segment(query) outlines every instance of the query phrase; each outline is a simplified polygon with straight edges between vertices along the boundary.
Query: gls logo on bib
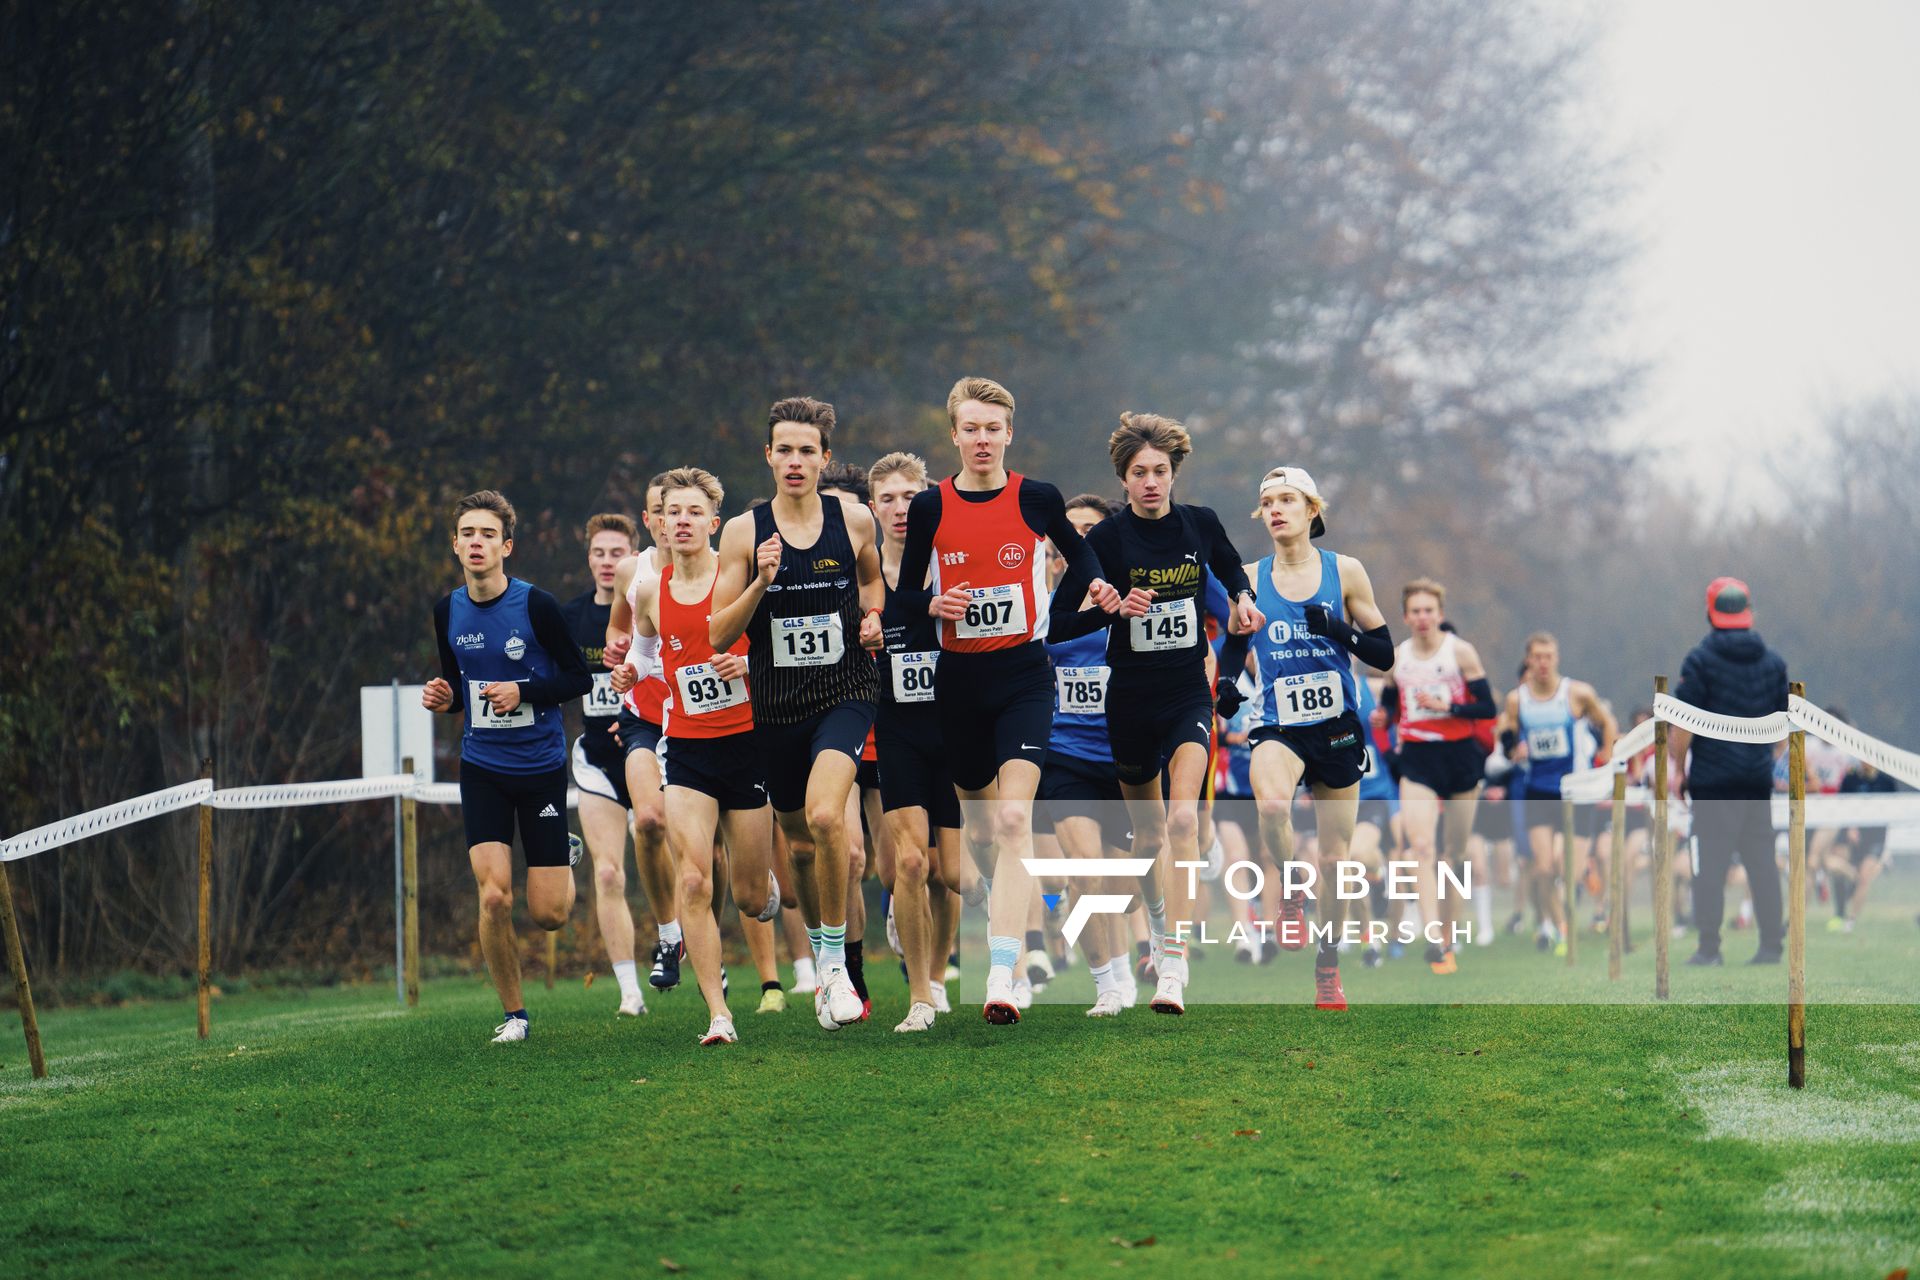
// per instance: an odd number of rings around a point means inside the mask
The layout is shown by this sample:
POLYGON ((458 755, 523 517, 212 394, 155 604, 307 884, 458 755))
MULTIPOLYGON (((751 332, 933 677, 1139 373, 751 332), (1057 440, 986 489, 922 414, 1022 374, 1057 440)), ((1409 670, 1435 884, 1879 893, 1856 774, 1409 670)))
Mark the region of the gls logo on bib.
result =
POLYGON ((1271 643, 1278 645, 1284 645, 1290 642, 1293 633, 1289 622, 1283 619, 1276 619, 1268 625, 1267 632, 1271 643))

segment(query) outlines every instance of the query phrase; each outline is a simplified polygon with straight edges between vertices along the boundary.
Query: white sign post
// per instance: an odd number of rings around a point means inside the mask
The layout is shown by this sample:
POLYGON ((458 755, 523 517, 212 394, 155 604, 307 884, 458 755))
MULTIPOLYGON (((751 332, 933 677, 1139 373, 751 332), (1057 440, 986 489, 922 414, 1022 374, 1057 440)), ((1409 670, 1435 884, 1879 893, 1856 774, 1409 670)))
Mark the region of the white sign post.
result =
MULTIPOLYGON (((402 686, 396 677, 389 686, 362 686, 360 693, 362 737, 363 776, 372 777, 401 773, 404 758, 413 760, 415 776, 425 782, 433 779, 433 737, 432 714, 421 705, 422 685, 402 686)), ((396 983, 396 996, 402 1006, 405 1002, 404 873, 402 799, 397 796, 393 799, 396 983)))

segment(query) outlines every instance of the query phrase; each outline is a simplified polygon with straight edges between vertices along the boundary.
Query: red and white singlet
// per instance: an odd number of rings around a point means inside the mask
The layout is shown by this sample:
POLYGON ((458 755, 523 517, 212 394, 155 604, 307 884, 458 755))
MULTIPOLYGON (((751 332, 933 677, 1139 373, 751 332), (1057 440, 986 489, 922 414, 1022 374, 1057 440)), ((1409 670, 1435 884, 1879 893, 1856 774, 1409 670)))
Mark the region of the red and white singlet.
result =
POLYGON ((972 598, 963 619, 938 623, 941 648, 957 652, 982 652, 1015 648, 1046 637, 1049 599, 1044 538, 1030 528, 1020 509, 1021 475, 1009 472, 1007 485, 994 497, 984 502, 969 501, 959 493, 951 477, 941 482, 940 519, 933 538, 932 591, 937 596, 949 588, 947 584, 965 582, 972 598))

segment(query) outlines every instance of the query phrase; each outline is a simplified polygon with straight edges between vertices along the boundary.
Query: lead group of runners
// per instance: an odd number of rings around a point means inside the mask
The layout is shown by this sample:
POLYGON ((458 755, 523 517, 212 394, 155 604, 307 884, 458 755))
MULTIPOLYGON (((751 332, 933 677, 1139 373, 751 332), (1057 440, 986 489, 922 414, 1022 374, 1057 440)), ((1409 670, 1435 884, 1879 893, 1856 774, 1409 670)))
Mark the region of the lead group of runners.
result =
MULTIPOLYGON (((650 982, 672 987, 687 959, 712 1017, 703 1044, 734 1043, 717 922, 723 887, 732 891, 762 985, 761 1012, 783 1008, 771 923, 783 904, 803 917, 817 1019, 830 1030, 869 1016, 860 949, 867 818, 911 995, 899 1032, 925 1031, 947 1007, 943 978, 962 900, 988 904, 989 965, 983 1014, 990 1024, 1018 1023, 1034 953, 1036 808, 1068 856, 1151 858, 1154 869, 1135 884, 1076 877, 1073 892, 1139 892, 1155 1011, 1184 1013, 1196 867, 1218 848, 1208 811, 1217 719, 1239 704, 1263 854, 1278 866, 1295 856, 1294 794, 1306 784, 1325 884, 1353 846, 1364 789, 1380 802, 1372 691, 1356 663, 1390 674, 1383 698, 1399 736, 1403 838, 1419 865, 1422 918, 1443 919, 1434 866, 1443 811, 1448 857, 1464 857, 1485 757, 1474 745, 1476 721, 1512 726, 1511 751, 1540 762, 1572 757, 1572 722, 1597 710, 1586 686, 1535 682, 1497 708, 1478 654, 1442 625, 1443 589, 1420 580, 1402 595, 1411 636, 1396 647, 1361 562, 1318 547, 1327 505, 1306 470, 1278 465, 1259 480, 1256 510, 1273 550, 1244 565, 1213 510, 1172 500, 1190 436, 1171 418, 1124 413, 1108 444, 1125 503, 1078 497, 1006 468, 1016 402, 996 381, 967 377, 947 397, 958 471, 932 485, 920 458, 893 452, 863 473, 832 464, 833 406, 806 397, 777 401, 767 419, 773 497, 723 521, 721 484, 697 466, 664 471, 647 492, 648 549, 626 516, 594 516, 587 529, 595 589, 566 605, 504 572, 516 518, 509 502, 489 489, 458 504, 454 547, 467 581, 435 607, 442 673, 422 695, 429 710, 465 713, 460 788, 479 897, 480 944, 506 1013, 495 1041, 528 1037, 512 911, 511 843, 517 827, 526 853, 528 914, 549 931, 569 918, 580 849, 564 818, 571 775, 594 868, 597 914, 627 1014, 644 1013, 623 864, 630 819, 642 885, 660 920, 650 982), (586 728, 569 753, 560 708, 583 697, 586 728)), ((1095 1017, 1132 1002, 1125 917, 1094 918, 1080 939, 1096 985, 1095 1017)), ((1316 1004, 1345 1009, 1339 971, 1341 900, 1317 894, 1316 1004)), ((1303 903, 1297 894, 1277 903, 1278 945, 1306 946, 1303 903)), ((1437 974, 1454 971, 1451 943, 1436 940, 1426 958, 1437 974)), ((1385 815, 1369 815, 1368 846, 1379 849, 1385 815)))

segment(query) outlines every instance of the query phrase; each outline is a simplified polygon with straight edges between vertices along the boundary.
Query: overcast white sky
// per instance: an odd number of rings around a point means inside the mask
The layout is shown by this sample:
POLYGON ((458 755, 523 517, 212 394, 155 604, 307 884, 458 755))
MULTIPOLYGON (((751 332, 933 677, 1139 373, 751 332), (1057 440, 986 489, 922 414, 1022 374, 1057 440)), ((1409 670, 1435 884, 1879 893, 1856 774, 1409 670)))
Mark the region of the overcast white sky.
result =
POLYGON ((1657 361, 1644 401, 1622 429, 1626 440, 1672 445, 1674 462, 1688 466, 1703 497, 1748 505, 1773 496, 1770 466, 1781 466, 1822 405, 1902 387, 1920 389, 1920 0, 1602 0, 1599 12, 1606 34, 1596 79, 1602 114, 1634 157, 1629 171, 1641 194, 1625 212, 1645 251, 1629 273, 1629 344, 1657 361))

